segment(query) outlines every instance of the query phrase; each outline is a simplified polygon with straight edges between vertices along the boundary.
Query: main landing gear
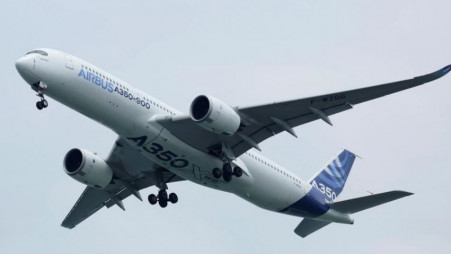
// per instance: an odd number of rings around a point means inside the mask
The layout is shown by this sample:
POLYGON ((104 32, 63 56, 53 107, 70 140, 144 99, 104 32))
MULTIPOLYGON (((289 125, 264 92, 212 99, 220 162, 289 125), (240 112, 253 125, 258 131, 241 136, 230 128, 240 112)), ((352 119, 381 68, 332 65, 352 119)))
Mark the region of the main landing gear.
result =
POLYGON ((229 182, 231 181, 232 177, 232 176, 241 177, 243 173, 243 171, 240 167, 236 166, 232 168, 232 165, 229 163, 225 163, 222 168, 222 170, 218 168, 214 168, 212 171, 212 175, 217 179, 221 178, 221 176, 223 177, 224 181, 229 182))
POLYGON ((166 190, 164 189, 160 189, 157 195, 151 194, 148 196, 148 200, 151 205, 155 205, 158 202, 160 206, 160 207, 165 208, 168 204, 168 202, 170 202, 174 204, 178 202, 178 197, 175 193, 171 193, 168 195, 166 190))

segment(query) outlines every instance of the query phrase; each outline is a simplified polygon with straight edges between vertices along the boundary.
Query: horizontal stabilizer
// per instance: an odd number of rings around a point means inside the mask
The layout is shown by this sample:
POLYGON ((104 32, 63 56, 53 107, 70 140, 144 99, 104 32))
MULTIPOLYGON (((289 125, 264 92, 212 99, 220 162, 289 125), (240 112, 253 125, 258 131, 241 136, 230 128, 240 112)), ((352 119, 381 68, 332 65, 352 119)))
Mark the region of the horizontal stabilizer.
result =
POLYGON ((294 232, 298 235, 304 238, 305 237, 314 232, 326 226, 332 222, 329 222, 321 221, 309 219, 305 218, 307 219, 303 219, 299 225, 295 228, 294 232))
POLYGON ((380 205, 401 198, 414 194, 409 192, 401 191, 391 191, 386 193, 375 194, 368 196, 356 198, 338 202, 331 204, 331 208, 336 211, 349 214, 355 213, 360 211, 380 205))

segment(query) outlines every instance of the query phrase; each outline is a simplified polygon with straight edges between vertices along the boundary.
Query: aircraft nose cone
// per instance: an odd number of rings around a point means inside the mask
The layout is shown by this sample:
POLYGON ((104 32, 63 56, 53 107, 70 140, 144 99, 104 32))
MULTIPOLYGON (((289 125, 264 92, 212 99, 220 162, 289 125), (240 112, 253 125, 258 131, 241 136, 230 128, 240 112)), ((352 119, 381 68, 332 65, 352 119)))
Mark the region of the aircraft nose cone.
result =
POLYGON ((34 69, 34 60, 28 56, 24 56, 20 58, 15 62, 16 69, 24 80, 31 85, 36 83, 39 81, 39 77, 36 76, 33 71, 34 69))
POLYGON ((22 72, 27 68, 27 62, 25 57, 22 57, 18 59, 15 63, 16 68, 20 74, 22 72))

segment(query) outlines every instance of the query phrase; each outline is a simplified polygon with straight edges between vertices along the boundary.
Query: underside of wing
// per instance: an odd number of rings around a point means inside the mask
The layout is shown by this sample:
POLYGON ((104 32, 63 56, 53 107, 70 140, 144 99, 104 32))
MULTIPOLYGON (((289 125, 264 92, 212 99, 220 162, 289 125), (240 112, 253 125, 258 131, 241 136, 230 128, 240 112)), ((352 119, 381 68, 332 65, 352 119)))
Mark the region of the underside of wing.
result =
POLYGON ((106 192, 92 187, 87 187, 82 194, 62 223, 61 226, 71 229, 84 220, 96 212, 104 206, 109 197, 106 192))
POLYGON ((122 200, 132 195, 142 200, 139 191, 146 188, 154 185, 158 185, 184 180, 165 169, 154 164, 149 160, 135 151, 132 147, 122 140, 118 139, 109 156, 106 161, 114 172, 114 178, 110 184, 103 189, 88 187, 86 188, 62 223, 62 227, 70 228, 74 227, 105 206, 108 208, 114 205, 116 205, 125 210, 122 200))
POLYGON ((272 103, 264 105, 234 109, 241 119, 241 123, 239 129, 232 135, 221 135, 207 130, 192 120, 190 115, 158 118, 157 121, 179 139, 199 150, 209 153, 217 154, 223 152, 225 148, 230 153, 237 157, 253 147, 259 149, 258 144, 268 138, 281 132, 286 131, 295 136, 294 127, 319 119, 323 120, 327 123, 333 125, 328 116, 350 109, 357 104, 378 98, 407 89, 418 86, 442 77, 448 73, 451 69, 451 65, 443 68, 438 71, 422 76, 411 79, 390 83, 369 87, 334 93, 289 101, 272 103))

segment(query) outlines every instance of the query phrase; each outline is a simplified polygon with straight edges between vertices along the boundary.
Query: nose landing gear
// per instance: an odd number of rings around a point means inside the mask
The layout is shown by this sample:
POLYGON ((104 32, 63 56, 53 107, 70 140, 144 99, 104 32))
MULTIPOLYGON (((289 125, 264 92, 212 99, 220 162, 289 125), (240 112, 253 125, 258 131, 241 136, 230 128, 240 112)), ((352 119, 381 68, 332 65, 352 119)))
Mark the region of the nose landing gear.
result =
POLYGON ((43 94, 40 95, 38 94, 39 97, 41 97, 41 100, 37 102, 36 101, 36 106, 38 110, 42 110, 43 108, 47 108, 48 106, 48 104, 47 99, 46 101, 43 94))
POLYGON ((44 83, 40 82, 37 83, 32 85, 32 89, 36 91, 37 91, 37 96, 40 97, 40 101, 36 102, 36 106, 38 110, 41 110, 48 107, 48 103, 46 99, 44 97, 44 92, 47 88, 47 87, 44 83))

